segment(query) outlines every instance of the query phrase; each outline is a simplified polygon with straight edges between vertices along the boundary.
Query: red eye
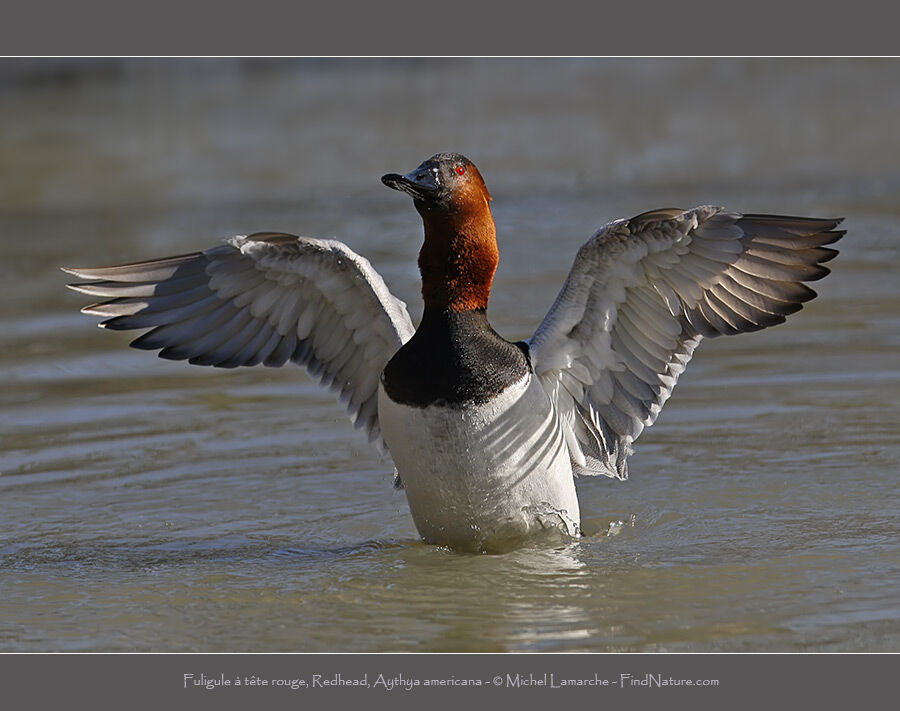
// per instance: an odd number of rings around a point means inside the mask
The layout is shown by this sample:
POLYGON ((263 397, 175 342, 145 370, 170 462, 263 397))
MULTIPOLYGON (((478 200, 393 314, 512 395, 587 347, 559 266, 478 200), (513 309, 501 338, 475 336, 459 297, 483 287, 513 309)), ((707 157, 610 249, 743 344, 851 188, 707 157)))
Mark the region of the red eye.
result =
POLYGON ((459 165, 455 167, 455 171, 457 175, 461 175, 465 174, 466 170, 466 169, 463 165, 459 165))

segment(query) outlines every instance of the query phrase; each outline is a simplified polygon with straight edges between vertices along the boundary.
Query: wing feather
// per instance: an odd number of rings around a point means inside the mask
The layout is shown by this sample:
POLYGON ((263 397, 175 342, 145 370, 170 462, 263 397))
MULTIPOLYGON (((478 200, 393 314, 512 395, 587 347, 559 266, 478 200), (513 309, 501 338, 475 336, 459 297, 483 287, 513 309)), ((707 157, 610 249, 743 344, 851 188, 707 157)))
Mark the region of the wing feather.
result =
POLYGON ((364 429, 371 440, 382 446, 377 415, 377 388, 382 367, 414 331, 404 303, 394 298, 370 263, 339 242, 274 233, 235 237, 214 249, 157 260, 108 267, 63 269, 89 282, 69 285, 73 290, 108 300, 84 308, 82 312, 106 318, 100 325, 115 330, 149 329, 130 344, 137 348, 159 351, 159 357, 225 368, 262 364, 274 367, 292 361, 307 368, 312 375, 336 391, 356 426, 364 429))
POLYGON ((845 233, 835 229, 841 220, 736 213, 706 206, 687 211, 671 209, 659 210, 611 223, 599 231, 580 249, 572 269, 552 308, 528 343, 532 365, 556 405, 576 472, 626 478, 631 445, 644 428, 653 424, 702 338, 750 332, 780 323, 817 294, 802 282, 823 278, 829 270, 822 265, 838 253, 823 246, 837 241, 845 233))

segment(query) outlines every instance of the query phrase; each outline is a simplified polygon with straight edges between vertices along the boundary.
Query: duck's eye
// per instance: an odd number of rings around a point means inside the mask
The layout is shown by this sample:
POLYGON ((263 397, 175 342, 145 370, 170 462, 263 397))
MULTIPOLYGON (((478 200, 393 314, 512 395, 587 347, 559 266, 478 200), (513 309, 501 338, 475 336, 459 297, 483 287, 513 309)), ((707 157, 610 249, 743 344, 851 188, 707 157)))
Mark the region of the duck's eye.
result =
POLYGON ((461 176, 465 174, 466 170, 465 166, 461 165, 456 165, 458 166, 455 166, 454 170, 457 175, 461 176))

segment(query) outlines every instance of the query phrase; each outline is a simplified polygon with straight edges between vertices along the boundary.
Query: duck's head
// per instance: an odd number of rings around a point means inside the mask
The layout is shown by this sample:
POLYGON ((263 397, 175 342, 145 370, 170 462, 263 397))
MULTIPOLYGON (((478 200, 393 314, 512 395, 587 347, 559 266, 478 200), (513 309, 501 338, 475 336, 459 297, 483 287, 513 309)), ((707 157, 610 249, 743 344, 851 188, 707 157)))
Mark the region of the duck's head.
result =
POLYGON ((497 266, 498 256, 495 227, 489 205, 491 198, 480 172, 472 162, 459 153, 441 153, 433 156, 405 175, 393 173, 382 176, 382 182, 389 187, 409 194, 424 223, 425 239, 419 255, 419 265, 422 276, 423 293, 426 309, 460 311, 486 308, 492 279, 497 266))
POLYGON ((394 173, 384 175, 381 179, 385 185, 408 194, 413 198, 415 206, 420 213, 436 211, 443 212, 467 212, 487 209, 491 198, 484 181, 477 167, 463 155, 453 152, 436 154, 405 175, 394 173))

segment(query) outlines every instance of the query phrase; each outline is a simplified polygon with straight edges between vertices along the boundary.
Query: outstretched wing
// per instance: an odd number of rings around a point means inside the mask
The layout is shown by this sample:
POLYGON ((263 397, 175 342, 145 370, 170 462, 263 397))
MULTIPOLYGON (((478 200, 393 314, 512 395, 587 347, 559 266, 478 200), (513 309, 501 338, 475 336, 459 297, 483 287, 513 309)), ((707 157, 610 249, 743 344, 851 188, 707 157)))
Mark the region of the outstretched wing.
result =
POLYGON ((160 357, 219 367, 263 365, 281 366, 289 360, 304 366, 325 385, 337 391, 355 425, 366 430, 369 440, 381 444, 377 410, 377 386, 382 369, 396 350, 412 336, 414 330, 404 303, 393 297, 369 262, 338 241, 312 239, 274 232, 233 237, 223 245, 197 253, 125 265, 97 268, 64 268, 65 272, 96 281, 69 285, 73 290, 109 299, 83 308, 82 312, 107 318, 100 325, 114 330, 151 329, 131 343, 132 347, 160 351, 160 357))
POLYGON ((692 210, 666 209, 645 213, 629 220, 618 220, 599 230, 579 251, 572 269, 553 306, 529 342, 532 365, 559 410, 576 473, 627 478, 626 460, 633 442, 645 427, 652 425, 702 338, 753 331, 782 322, 817 294, 801 282, 823 278, 830 270, 821 265, 838 253, 822 246, 837 241, 845 232, 833 230, 841 220, 741 214, 706 205, 692 210))

